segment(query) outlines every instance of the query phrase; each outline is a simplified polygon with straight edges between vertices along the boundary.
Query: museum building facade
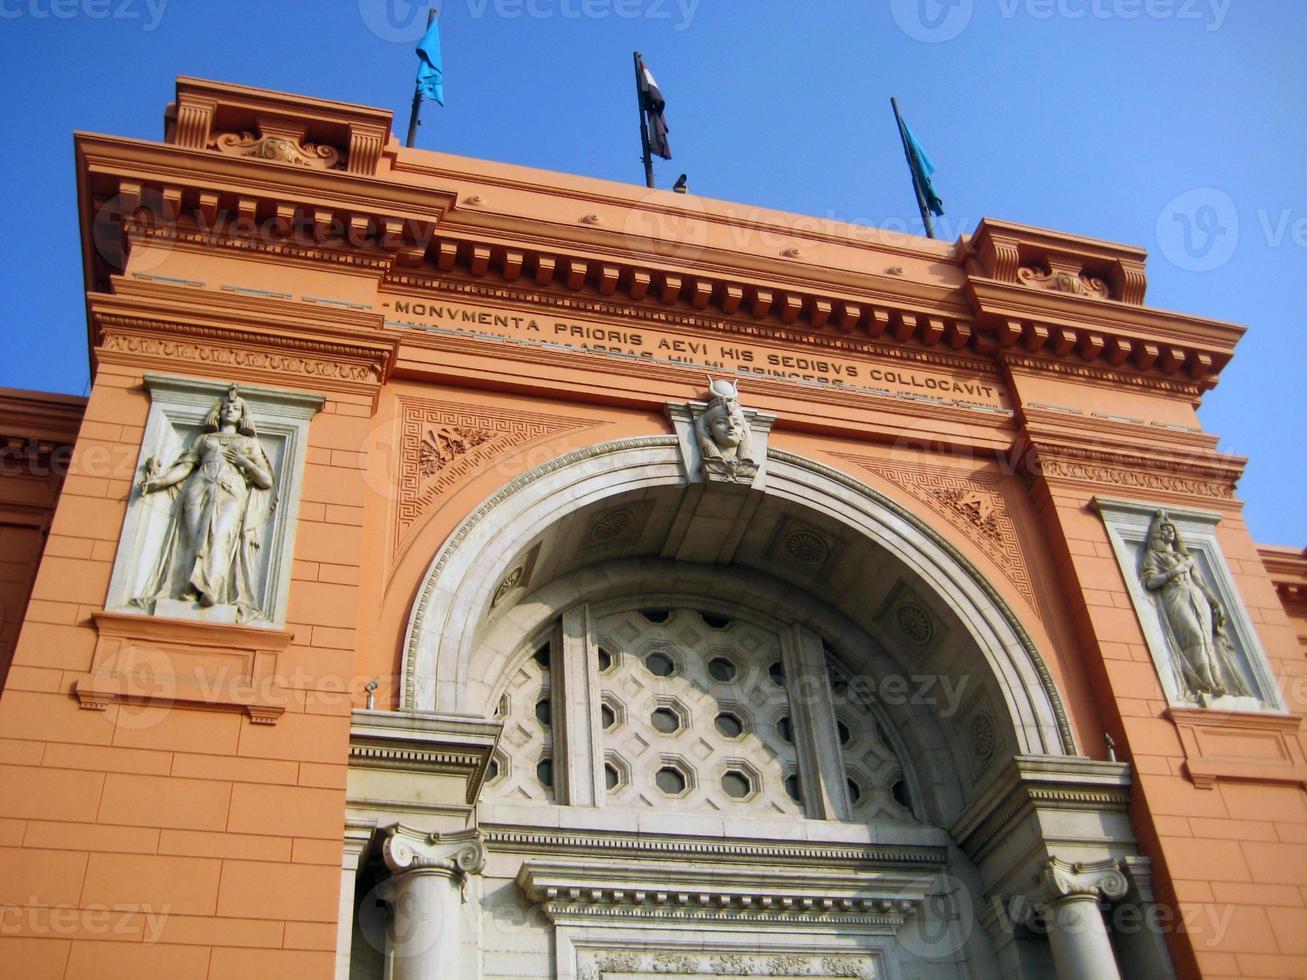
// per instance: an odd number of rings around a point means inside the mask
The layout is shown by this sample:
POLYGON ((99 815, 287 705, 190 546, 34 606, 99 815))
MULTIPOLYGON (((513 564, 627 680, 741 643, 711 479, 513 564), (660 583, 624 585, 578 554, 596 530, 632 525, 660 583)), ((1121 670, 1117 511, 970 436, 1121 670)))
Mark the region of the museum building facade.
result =
POLYGON ((0 974, 27 977, 603 978, 680 977, 1040 978, 1297 977, 1307 975, 1307 773, 1303 735, 1307 556, 1253 544, 1234 491, 1245 461, 1219 452, 1195 412, 1229 361, 1242 327, 1147 307, 1143 250, 990 219, 956 242, 940 242, 705 199, 401 147, 388 111, 182 77, 160 142, 79 133, 75 140, 92 380, 89 399, 0 391, 0 680, 0 974))

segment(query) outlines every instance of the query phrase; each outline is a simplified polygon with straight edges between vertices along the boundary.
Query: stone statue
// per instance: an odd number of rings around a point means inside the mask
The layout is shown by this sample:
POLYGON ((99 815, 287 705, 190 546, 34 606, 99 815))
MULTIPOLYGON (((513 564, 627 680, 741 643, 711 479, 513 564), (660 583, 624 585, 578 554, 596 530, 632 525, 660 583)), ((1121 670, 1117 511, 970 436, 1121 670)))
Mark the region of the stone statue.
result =
POLYGON ((758 463, 753 453, 750 427, 739 404, 737 386, 728 380, 709 378, 709 388, 712 399, 708 406, 695 421, 695 431, 701 454, 704 477, 748 484, 758 472, 758 463))
POLYGON ((191 600, 203 607, 234 606, 237 622, 260 621, 265 618, 256 594, 258 558, 262 530, 275 508, 273 468, 259 441, 248 406, 233 384, 205 418, 202 434, 166 469, 154 457, 146 460, 146 475, 138 485, 143 496, 167 490, 174 499, 168 529, 144 591, 132 603, 153 613, 161 600, 191 600))
POLYGON ((1234 647, 1227 633, 1225 613, 1216 595, 1203 579, 1197 564, 1186 548, 1178 530, 1164 510, 1158 510, 1153 516, 1140 562, 1139 574, 1144 586, 1156 597, 1160 619, 1174 656, 1174 673, 1183 698, 1200 704, 1221 696, 1255 696, 1244 679, 1234 647))

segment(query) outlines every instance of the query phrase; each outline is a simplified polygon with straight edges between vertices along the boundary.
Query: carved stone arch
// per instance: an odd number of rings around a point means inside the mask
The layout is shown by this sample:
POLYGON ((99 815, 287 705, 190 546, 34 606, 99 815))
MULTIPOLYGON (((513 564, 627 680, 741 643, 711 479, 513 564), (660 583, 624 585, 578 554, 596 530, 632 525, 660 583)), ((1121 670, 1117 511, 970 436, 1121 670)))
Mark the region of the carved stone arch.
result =
MULTIPOLYGON (((604 502, 687 485, 674 436, 654 436, 603 443, 556 458, 515 479, 486 501, 449 536, 424 576, 410 616, 403 654, 403 707, 479 716, 494 712, 485 679, 494 659, 502 672, 515 649, 502 649, 485 625, 497 597, 534 540, 566 516, 604 502)), ((811 515, 814 521, 833 522, 855 543, 872 544, 893 556, 970 637, 1002 702, 994 707, 1008 718, 1016 755, 1075 755, 1076 749, 1059 692, 1032 639, 1002 597, 956 549, 918 517, 869 486, 838 471, 794 454, 772 450, 768 456, 768 480, 762 495, 811 515)), ((527 583, 527 603, 538 583, 527 583)))

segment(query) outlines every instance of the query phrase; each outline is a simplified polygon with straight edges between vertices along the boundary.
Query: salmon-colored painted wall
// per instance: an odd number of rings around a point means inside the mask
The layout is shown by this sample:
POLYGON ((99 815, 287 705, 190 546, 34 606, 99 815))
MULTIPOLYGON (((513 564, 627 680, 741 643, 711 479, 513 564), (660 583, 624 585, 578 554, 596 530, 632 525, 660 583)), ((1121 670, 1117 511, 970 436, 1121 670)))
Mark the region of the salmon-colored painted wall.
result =
MULTIPOLYGON (((835 231, 807 235, 783 258, 788 216, 749 212, 770 231, 758 236, 728 203, 695 201, 693 218, 709 226, 691 252, 661 252, 623 232, 634 209, 685 206, 616 185, 401 149, 392 141, 366 171, 326 174, 281 163, 224 158, 174 128, 169 146, 91 136, 79 138, 79 186, 89 217, 107 200, 180 202, 197 213, 224 206, 268 220, 271 238, 175 242, 125 221, 125 266, 85 227, 95 375, 65 479, 0 478, 0 518, 17 501, 39 516, 44 552, 24 529, 0 566, 0 656, 16 640, 0 710, 0 961, 23 977, 331 976, 334 964, 350 712, 377 675, 377 707, 396 707, 402 641, 414 595, 432 557, 460 522, 519 474, 569 451, 623 437, 669 433, 662 405, 702 397, 704 365, 502 342, 396 323, 398 299, 427 295, 540 316, 549 340, 559 322, 758 350, 781 349, 875 366, 884 389, 850 390, 752 374, 740 382, 748 407, 778 415, 771 445, 821 461, 869 484, 931 525, 987 578, 1031 635, 1063 697, 1081 752, 1106 759, 1105 729, 1134 769, 1132 819, 1162 902, 1179 924, 1167 936, 1182 976, 1307 976, 1307 800, 1302 782, 1252 766, 1200 788, 1186 768, 1192 756, 1171 716, 1102 521, 1088 506, 1095 492, 1219 510, 1219 543, 1293 714, 1306 710, 1303 605, 1281 586, 1298 566, 1281 554, 1277 572, 1251 541, 1232 490, 1242 462, 1219 457, 1193 409, 1228 357, 1239 329, 1144 307, 1141 251, 991 221, 957 245, 884 234, 850 244, 835 231), (147 371, 310 391, 326 399, 309 428, 284 649, 276 653, 275 685, 259 695, 285 712, 262 725, 230 703, 176 706, 145 697, 98 705, 78 701, 73 688, 101 662, 95 614, 103 610, 148 414, 147 371), (513 421, 496 452, 431 489, 405 482, 420 461, 407 419, 456 420, 469 409, 513 421), (1018 565, 933 509, 911 481, 941 475, 985 490, 1002 510, 1018 565), (1018 283, 1017 266, 1081 254, 1086 277, 1112 282, 1110 299, 1045 292, 1018 283), (275 237, 291 223, 343 217, 369 234, 384 226, 401 242, 294 250, 275 237), (986 388, 972 405, 925 399, 896 378, 918 373, 986 388), (200 188, 141 187, 166 154, 183 149, 200 188), (1162 476, 1147 490, 1124 481, 1121 460, 1162 476), (13 618, 32 580, 20 634, 13 618)), ((326 139, 364 110, 304 99, 302 113, 326 139)), ((220 122, 225 99, 258 102, 266 93, 211 85, 220 122)), ((0 548, 11 545, 8 519, 0 520, 0 548)), ((1282 731, 1303 759, 1302 733, 1282 731)))

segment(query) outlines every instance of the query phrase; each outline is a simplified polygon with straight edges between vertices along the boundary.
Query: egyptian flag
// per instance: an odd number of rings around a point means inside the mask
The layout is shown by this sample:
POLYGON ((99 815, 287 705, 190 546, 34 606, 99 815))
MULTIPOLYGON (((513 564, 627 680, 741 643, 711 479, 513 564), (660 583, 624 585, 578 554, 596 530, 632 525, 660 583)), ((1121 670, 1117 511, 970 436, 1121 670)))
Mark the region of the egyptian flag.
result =
POLYGON ((669 161, 672 157, 668 138, 669 128, 666 123, 664 113, 666 102, 652 74, 641 57, 640 63, 642 87, 644 100, 644 108, 648 115, 649 125, 649 151, 654 155, 669 161))

